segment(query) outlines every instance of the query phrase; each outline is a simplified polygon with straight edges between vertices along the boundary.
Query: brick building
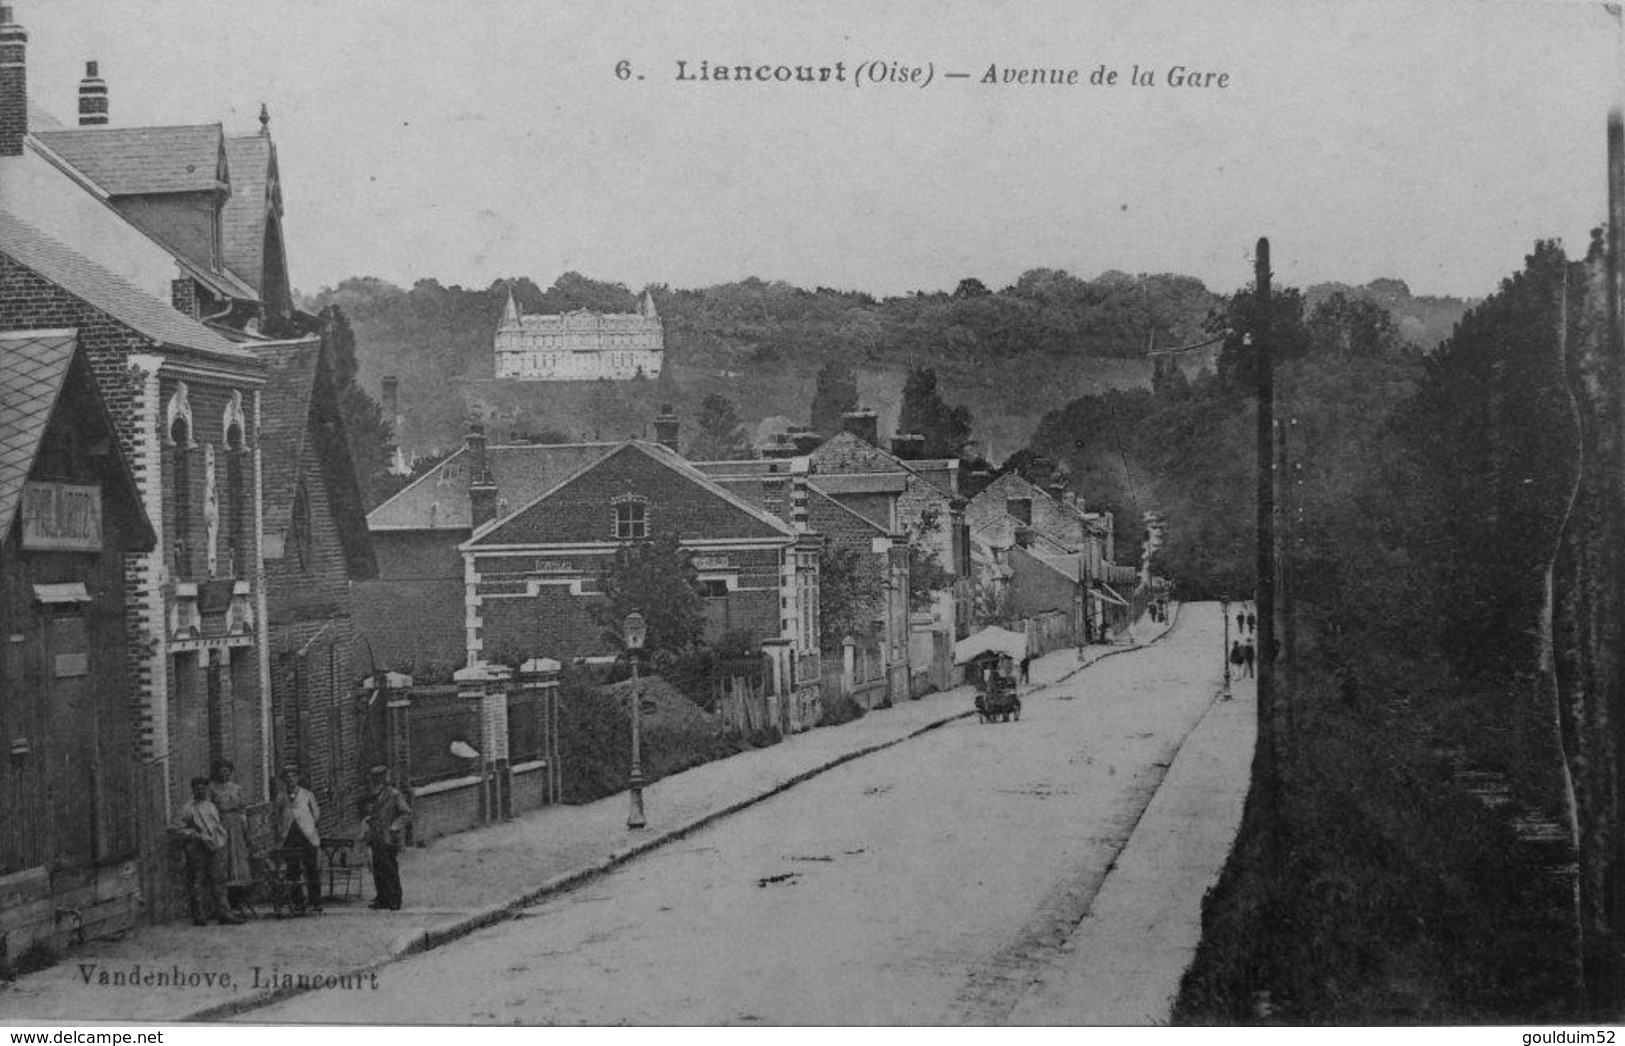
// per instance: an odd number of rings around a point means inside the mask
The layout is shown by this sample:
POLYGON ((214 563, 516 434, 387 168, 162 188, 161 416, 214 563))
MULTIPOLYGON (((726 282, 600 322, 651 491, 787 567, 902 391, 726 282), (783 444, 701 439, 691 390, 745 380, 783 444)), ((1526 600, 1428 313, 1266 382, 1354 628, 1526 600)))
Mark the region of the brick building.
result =
POLYGON ((8 753, 0 778, 0 958, 11 959, 38 941, 59 949, 76 933, 97 934, 125 929, 134 922, 140 884, 141 830, 150 820, 144 769, 137 760, 125 643, 129 614, 123 595, 125 555, 150 551, 156 539, 85 352, 72 329, 0 333, 0 638, 0 739, 8 753))
MULTIPOLYGON (((466 582, 466 648, 470 664, 496 651, 561 660, 613 652, 587 609, 598 590, 600 574, 621 542, 648 539, 658 532, 675 531, 692 557, 708 602, 706 640, 715 641, 723 631, 746 631, 759 642, 786 642, 799 662, 817 663, 817 536, 746 502, 661 445, 631 439, 508 514, 481 523, 462 547, 466 582)), ((485 466, 477 448, 469 461, 478 491, 485 466)), ((791 513, 804 521, 806 508, 791 513)))
POLYGON ((481 511, 504 516, 615 449, 614 443, 488 445, 482 428, 473 429, 460 449, 367 514, 367 525, 377 559, 377 578, 354 586, 356 622, 379 669, 403 671, 424 681, 450 672, 466 663, 466 640, 463 618, 465 579, 461 544, 473 534, 472 461, 483 455, 490 482, 479 494, 491 503, 481 511))
MULTIPOLYGON (((155 539, 151 548, 123 554, 124 656, 133 753, 159 818, 188 797, 187 780, 230 757, 250 803, 266 799, 273 758, 267 581, 264 568, 264 419, 283 412, 266 398, 268 367, 258 352, 313 352, 318 321, 292 308, 281 236, 281 199, 275 153, 263 111, 258 135, 229 138, 219 125, 155 128, 106 127, 109 91, 92 66, 81 86, 81 127, 67 129, 29 101, 25 30, 0 6, 0 331, 71 330, 102 396, 155 539)), ((143 888, 155 915, 165 914, 164 835, 155 828, 147 835, 143 888)))
POLYGON ((323 810, 323 831, 353 830, 357 798, 365 792, 370 761, 362 758, 360 711, 351 700, 353 679, 359 675, 352 666, 353 628, 350 582, 375 576, 376 566, 327 351, 321 339, 251 346, 268 368, 260 440, 263 458, 264 552, 271 690, 271 761, 274 766, 298 765, 323 810))

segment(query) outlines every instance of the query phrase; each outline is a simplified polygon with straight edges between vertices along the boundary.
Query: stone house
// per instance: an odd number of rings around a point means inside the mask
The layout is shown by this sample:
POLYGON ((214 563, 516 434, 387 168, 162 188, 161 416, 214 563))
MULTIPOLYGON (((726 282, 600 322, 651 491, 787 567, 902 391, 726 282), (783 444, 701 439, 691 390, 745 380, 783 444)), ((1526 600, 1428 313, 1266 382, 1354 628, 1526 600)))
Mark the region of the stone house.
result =
POLYGON ((86 354, 72 329, 0 332, 0 711, 0 742, 8 751, 0 783, 0 959, 11 960, 37 942, 58 950, 76 935, 98 935, 126 929, 135 922, 141 882, 142 829, 154 827, 146 770, 137 758, 126 631, 131 616, 123 594, 125 556, 150 551, 156 538, 86 354))

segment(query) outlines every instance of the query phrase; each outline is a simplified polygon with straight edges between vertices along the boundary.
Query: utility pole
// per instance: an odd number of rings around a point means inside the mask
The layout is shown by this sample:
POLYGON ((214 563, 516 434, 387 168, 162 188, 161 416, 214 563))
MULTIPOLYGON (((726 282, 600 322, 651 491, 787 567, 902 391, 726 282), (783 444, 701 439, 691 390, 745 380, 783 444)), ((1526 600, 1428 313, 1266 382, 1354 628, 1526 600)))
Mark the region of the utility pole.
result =
POLYGON ((1255 267, 1255 314, 1252 333, 1257 414, 1256 419, 1256 606, 1258 622, 1257 677, 1257 742, 1255 769, 1271 840, 1275 838, 1278 816, 1278 755, 1275 731, 1274 658, 1276 643, 1275 602, 1276 563, 1275 548, 1275 444, 1272 359, 1272 304, 1268 238, 1260 238, 1257 243, 1255 267))
MULTIPOLYGON (((1617 383, 1625 378, 1625 120, 1617 104, 1609 113, 1607 124, 1607 149, 1608 223, 1605 261, 1607 332, 1608 343, 1602 355, 1611 357, 1620 376, 1609 395, 1618 424, 1614 445, 1615 522, 1611 536, 1615 561, 1625 554, 1625 537, 1618 525, 1619 513, 1625 510, 1625 456, 1619 453, 1625 445, 1625 385, 1617 383)), ((1618 1014, 1625 1006, 1625 992, 1616 951, 1607 948, 1611 961, 1604 961, 1587 979, 1602 990, 1593 993, 1595 1012, 1618 1014)), ((1616 780, 1625 767, 1625 685, 1625 667, 1616 661, 1611 690, 1614 699, 1608 709, 1615 740, 1612 772, 1616 780)), ((1625 826, 1619 825, 1617 807, 1606 857, 1609 881, 1603 896, 1625 897, 1625 826)), ((1615 900, 1606 913, 1609 934, 1615 947, 1625 934, 1625 902, 1615 900)), ((1614 609, 1616 638, 1625 627, 1625 586, 1616 570, 1611 602, 1614 609)), ((1583 876, 1586 862, 1583 852, 1580 857, 1583 876)))

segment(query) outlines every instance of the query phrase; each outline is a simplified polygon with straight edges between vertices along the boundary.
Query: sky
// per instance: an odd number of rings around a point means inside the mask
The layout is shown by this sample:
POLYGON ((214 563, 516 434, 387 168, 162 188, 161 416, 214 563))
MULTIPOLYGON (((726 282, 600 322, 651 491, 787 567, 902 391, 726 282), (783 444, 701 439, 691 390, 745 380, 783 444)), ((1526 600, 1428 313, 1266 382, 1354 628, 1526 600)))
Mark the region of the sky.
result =
POLYGON ((498 278, 527 274, 544 286, 568 269, 628 286, 696 287, 750 277, 887 294, 952 288, 965 276, 1001 288, 1029 269, 1187 273, 1224 292, 1249 282, 1256 238, 1268 235, 1279 284, 1398 277, 1418 293, 1482 296, 1519 267, 1536 238, 1560 238, 1577 254, 1605 215, 1605 113, 1621 96, 1621 21, 1616 9, 1592 3, 1424 0, 1001 0, 891 3, 610 0, 280 0, 271 4, 229 0, 8 0, 27 32, 30 98, 69 123, 85 59, 99 60, 114 126, 223 122, 229 133, 252 133, 265 102, 281 165, 292 282, 307 294, 354 275, 483 287, 498 278), (844 65, 844 83, 677 81, 677 63, 731 65, 844 65), (1077 85, 983 84, 989 69, 1077 70, 1077 85), (1225 87, 1170 86, 1172 66, 1229 75, 1225 87), (855 76, 894 65, 932 77, 924 86, 855 76), (1088 83, 1100 68, 1118 73, 1115 85, 1088 83), (1136 65, 1154 77, 1150 86, 1128 84, 1136 65))

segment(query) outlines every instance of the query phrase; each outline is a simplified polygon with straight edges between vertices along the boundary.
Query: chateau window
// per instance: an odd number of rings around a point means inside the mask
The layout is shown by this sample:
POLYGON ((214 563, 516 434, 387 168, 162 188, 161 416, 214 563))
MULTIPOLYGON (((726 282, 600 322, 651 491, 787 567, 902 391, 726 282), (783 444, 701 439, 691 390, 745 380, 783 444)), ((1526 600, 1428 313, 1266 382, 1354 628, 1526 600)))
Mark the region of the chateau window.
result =
POLYGON ((647 502, 643 498, 630 495, 616 500, 613 506, 614 512, 613 534, 617 540, 639 540, 648 538, 647 502))

